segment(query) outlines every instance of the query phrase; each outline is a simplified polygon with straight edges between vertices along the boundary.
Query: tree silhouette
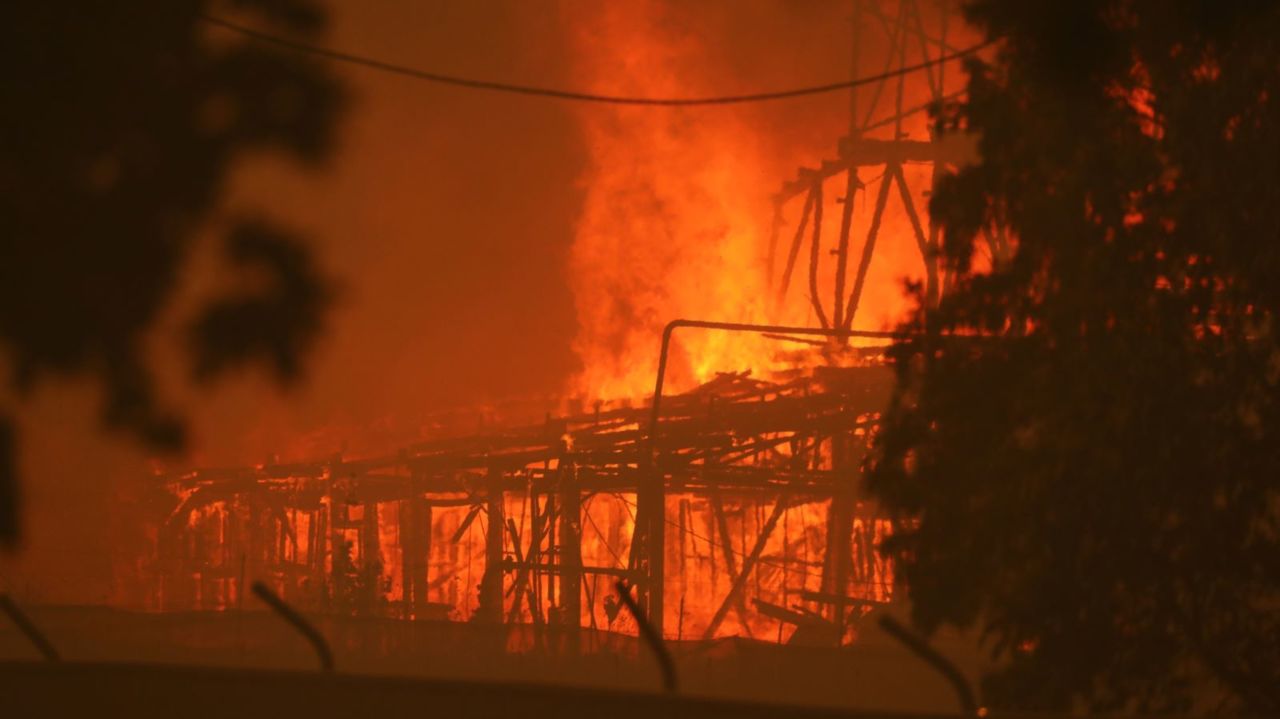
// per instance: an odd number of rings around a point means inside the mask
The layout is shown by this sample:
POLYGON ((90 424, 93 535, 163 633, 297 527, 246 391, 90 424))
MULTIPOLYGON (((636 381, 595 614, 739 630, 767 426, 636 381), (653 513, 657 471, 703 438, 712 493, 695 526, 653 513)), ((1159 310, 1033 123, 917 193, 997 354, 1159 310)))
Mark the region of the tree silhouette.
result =
MULTIPOLYGON (((325 17, 313 0, 175 0, 56 2, 17 0, 0 5, 0 57, 8 75, 0 90, 0 314, 0 347, 19 397, 45 379, 78 374, 95 376, 104 386, 103 422, 160 449, 181 447, 183 422, 157 399, 140 342, 179 285, 179 272, 200 229, 209 227, 232 167, 249 152, 275 149, 312 165, 326 156, 342 97, 334 80, 315 63, 215 35, 201 19, 207 10, 244 14, 277 32, 309 36, 322 30, 325 17)), ((191 324, 189 338, 195 380, 208 381, 230 367, 252 362, 266 362, 283 382, 297 376, 299 356, 316 337, 329 293, 298 236, 260 217, 227 220, 224 244, 229 264, 252 279, 247 289, 214 300, 191 324)), ((0 414, 0 541, 12 545, 19 536, 13 423, 0 414)))
POLYGON ((1003 38, 994 62, 969 62, 969 99, 939 113, 941 129, 979 132, 982 161, 945 180, 929 208, 945 229, 944 258, 955 286, 935 311, 919 310, 909 324, 926 337, 894 348, 899 383, 871 461, 870 488, 903 522, 886 549, 901 563, 918 625, 928 631, 944 624, 978 627, 1005 667, 984 683, 989 704, 1010 708, 1175 711, 1226 709, 1272 714, 1280 710, 1280 358, 1276 324, 1280 299, 1280 3, 1185 0, 1077 0, 1068 3, 968 0, 965 13, 987 36, 1003 38), (996 338, 964 341, 947 335, 968 333, 996 338), (1008 233, 1009 251, 989 239, 1008 233))

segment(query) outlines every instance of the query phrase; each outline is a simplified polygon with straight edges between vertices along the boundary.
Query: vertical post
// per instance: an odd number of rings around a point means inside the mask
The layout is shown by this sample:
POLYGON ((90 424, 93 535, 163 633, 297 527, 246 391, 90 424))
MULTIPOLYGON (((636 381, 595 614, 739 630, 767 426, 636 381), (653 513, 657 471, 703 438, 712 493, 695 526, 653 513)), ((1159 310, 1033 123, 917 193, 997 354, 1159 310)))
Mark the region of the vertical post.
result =
MULTIPOLYGON (((557 535, 558 530, 557 521, 559 508, 556 498, 553 493, 549 493, 544 505, 546 533, 547 537, 546 552, 548 556, 547 564, 552 564, 555 560, 555 553, 559 545, 557 535)), ((557 592, 559 588, 553 572, 548 572, 546 595, 548 610, 562 605, 557 603, 557 592)))
POLYGON ((433 508, 430 500, 416 495, 412 500, 413 505, 415 554, 413 558, 414 610, 416 616, 424 616, 429 599, 428 588, 430 584, 430 562, 433 534, 433 508))
MULTIPOLYGON (((941 226, 929 217, 929 245, 932 251, 933 274, 937 276, 942 239, 941 226)), ((950 10, 947 0, 942 0, 940 4, 940 30, 939 55, 946 55, 947 49, 948 17, 950 10)), ((934 101, 941 104, 945 95, 945 63, 940 63, 938 67, 934 101)), ((940 289, 935 288, 935 294, 932 300, 935 306, 941 294, 947 294, 953 279, 952 273, 946 272, 940 289)), ((942 162, 934 161, 931 176, 931 188, 936 188, 945 171, 942 162)), ((930 127, 930 136, 932 141, 938 141, 937 127, 930 127)))
POLYGON ((582 614, 581 595, 582 562, 581 555, 581 497, 577 471, 571 460, 562 457, 559 469, 560 481, 560 543, 559 548, 560 574, 560 600, 565 631, 571 653, 577 653, 582 614))
POLYGON ((410 474, 408 498, 399 502, 400 534, 402 557, 403 613, 406 618, 424 616, 428 597, 429 576, 432 533, 432 507, 429 500, 422 496, 424 483, 421 471, 415 470, 410 474))
POLYGON ((651 405, 647 437, 638 461, 637 508, 628 566, 635 578, 638 605, 646 614, 651 625, 659 637, 663 636, 663 582, 665 542, 665 490, 663 473, 657 461, 659 448, 658 433, 662 392, 665 381, 665 373, 673 331, 682 323, 674 321, 667 324, 663 331, 654 393, 651 405))
POLYGON ((550 504, 553 500, 554 494, 548 494, 548 499, 540 511, 538 495, 531 481, 529 487, 530 524, 531 528, 529 546, 524 559, 528 566, 529 590, 528 596, 531 614, 535 625, 541 624, 543 591, 542 583, 543 573, 539 567, 541 563, 541 549, 544 535, 548 533, 548 523, 551 510, 550 504))
POLYGON ((360 551, 361 593, 360 600, 362 613, 369 615, 375 614, 378 604, 379 588, 381 573, 381 553, 378 518, 377 501, 366 501, 363 504, 362 524, 360 534, 360 551))
POLYGON ((633 541, 632 566, 642 578, 639 588, 640 607, 645 611, 649 622, 658 637, 664 636, 665 493, 663 470, 657 460, 659 445, 658 431, 660 418, 660 405, 672 335, 678 324, 672 321, 664 329, 661 344, 654 396, 652 401, 646 451, 641 460, 637 505, 636 532, 641 540, 638 544, 633 541))
MULTIPOLYGON (((896 29, 897 36, 901 41, 889 52, 897 51, 899 56, 899 68, 906 67, 907 37, 907 0, 899 0, 898 7, 898 25, 896 29)), ((897 75, 897 82, 895 100, 894 131, 894 142, 903 139, 902 127, 903 113, 903 96, 906 79, 906 73, 897 75)))
MULTIPOLYGON (((327 583, 325 568, 326 555, 330 550, 330 535, 328 529, 328 518, 331 512, 320 506, 315 512, 313 520, 315 525, 314 540, 309 549, 309 559, 311 564, 310 585, 316 599, 324 608, 329 609, 329 594, 325 589, 327 583)), ((332 502, 331 492, 328 500, 332 502)))
MULTIPOLYGON (((940 55, 945 55, 947 52, 947 37, 949 26, 950 3, 949 0, 940 0, 940 28, 939 51, 940 55)), ((945 63, 938 64, 937 100, 940 101, 945 95, 945 63)))
POLYGON ((348 551, 341 529, 347 518, 346 510, 335 491, 336 475, 339 470, 336 466, 331 466, 329 481, 329 507, 328 518, 330 586, 330 608, 339 608, 341 612, 346 610, 345 598, 346 600, 347 584, 344 566, 346 562, 340 560, 340 556, 348 551))
MULTIPOLYGON (((629 572, 641 580, 642 597, 647 598, 649 621, 659 637, 663 636, 663 571, 665 544, 665 490, 663 470, 657 460, 662 395, 671 340, 674 330, 680 327, 753 332, 783 333, 829 337, 844 335, 885 339, 900 339, 903 335, 891 332, 854 331, 828 327, 820 328, 677 319, 669 322, 664 328, 645 445, 637 462, 639 466, 636 527, 628 563, 629 572), (645 584, 650 591, 644 593, 645 584)), ((743 572, 749 571, 744 563, 743 572)))
POLYGON ((478 618, 495 623, 501 623, 503 607, 503 573, 505 521, 503 503, 503 490, 501 484, 501 472, 491 467, 488 473, 488 482, 486 544, 486 556, 485 571, 480 584, 478 618))
MULTIPOLYGON (((861 183, 853 157, 849 157, 837 253, 832 327, 844 328, 845 293, 850 233, 851 235, 854 196, 861 183)), ((859 73, 859 56, 861 13, 860 0, 852 0, 851 35, 851 63, 850 78, 857 78, 859 73)), ((851 148, 855 146, 861 134, 857 119, 858 99, 858 87, 850 87, 848 136, 851 148)), ((848 336, 838 337, 840 343, 848 343, 848 336)))
POLYGON ((689 528, 692 523, 690 499, 681 497, 678 507, 677 529, 679 538, 678 563, 677 574, 680 578, 679 586, 680 598, 680 608, 678 614, 677 633, 677 640, 682 639, 685 599, 687 594, 689 554, 687 543, 689 528))
POLYGON ((402 618, 407 620, 414 616, 416 584, 415 559, 418 553, 416 537, 416 519, 414 515, 414 497, 398 501, 398 520, 401 556, 402 593, 401 597, 402 611, 402 618))
MULTIPOLYGON (((245 494, 245 522, 241 527, 247 541, 239 549, 238 556, 229 556, 241 565, 241 575, 235 590, 237 597, 249 588, 243 584, 246 571, 251 576, 257 577, 262 574, 267 545, 264 535, 268 514, 264 509, 257 494, 262 491, 261 485, 255 485, 254 489, 245 494)), ((231 597, 228 595, 223 597, 228 603, 231 597)))
MULTIPOLYGON (((852 562, 851 551, 854 505, 854 471, 850 460, 850 443, 852 438, 845 432, 838 432, 830 437, 832 452, 832 469, 836 482, 827 520, 828 536, 822 576, 822 591, 829 596, 843 597, 847 595, 849 572, 852 562)), ((830 619, 836 628, 838 637, 842 638, 844 633, 846 608, 842 602, 832 602, 830 619)))
POLYGON ((647 541, 649 557, 648 586, 647 598, 648 602, 648 615, 658 637, 664 637, 665 613, 665 527, 666 523, 664 475, 661 469, 654 465, 651 471, 652 496, 650 500, 651 508, 647 541))

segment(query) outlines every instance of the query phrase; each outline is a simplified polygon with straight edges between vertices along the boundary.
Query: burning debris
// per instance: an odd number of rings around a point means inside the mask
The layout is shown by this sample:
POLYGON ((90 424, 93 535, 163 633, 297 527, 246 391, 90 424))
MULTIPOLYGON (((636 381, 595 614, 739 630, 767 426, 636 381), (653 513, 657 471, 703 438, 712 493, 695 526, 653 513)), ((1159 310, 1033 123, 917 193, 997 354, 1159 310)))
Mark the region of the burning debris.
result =
POLYGON ((647 408, 622 408, 551 419, 540 425, 493 429, 488 434, 423 442, 386 456, 360 459, 337 457, 295 463, 190 472, 165 478, 176 500, 159 533, 150 593, 159 610, 220 609, 241 605, 248 584, 262 579, 296 606, 344 614, 597 628, 634 633, 635 624, 610 595, 618 578, 666 599, 659 626, 668 638, 738 636, 805 641, 853 636, 848 617, 893 597, 892 569, 873 550, 890 525, 855 497, 858 464, 890 385, 885 366, 830 369, 776 384, 732 373, 665 401, 654 454, 667 525, 650 550, 662 553, 666 570, 652 577, 635 564, 636 507, 645 488, 647 408))

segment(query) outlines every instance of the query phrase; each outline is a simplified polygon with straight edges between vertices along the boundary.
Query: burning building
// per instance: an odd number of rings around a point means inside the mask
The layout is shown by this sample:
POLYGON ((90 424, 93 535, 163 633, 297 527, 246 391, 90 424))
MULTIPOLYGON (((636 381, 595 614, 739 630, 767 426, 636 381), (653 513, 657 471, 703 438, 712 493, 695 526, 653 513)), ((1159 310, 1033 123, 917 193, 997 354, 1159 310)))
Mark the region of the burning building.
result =
POLYGON ((337 457, 311 462, 189 472, 169 479, 179 502, 158 534, 156 601, 159 609, 224 609, 242 602, 247 581, 266 579, 291 603, 338 613, 586 627, 634 632, 633 620, 618 608, 614 587, 619 578, 646 592, 666 634, 679 638, 738 635, 785 639, 799 628, 841 627, 848 609, 886 602, 892 595, 892 571, 873 549, 889 526, 858 501, 850 481, 888 385, 883 365, 823 370, 785 382, 766 382, 729 374, 664 402, 659 435, 649 443, 647 407, 605 407, 533 425, 420 443, 388 456, 350 460, 337 457), (662 528, 638 532, 650 492, 661 502, 662 528))
MULTIPOLYGON (((584 364, 571 393, 585 397, 536 422, 518 422, 515 404, 477 432, 472 422, 440 423, 430 438, 373 456, 335 456, 164 474, 169 496, 142 579, 152 607, 159 610, 221 610, 242 605, 249 582, 264 581, 295 606, 333 614, 530 626, 520 640, 585 647, 582 631, 636 633, 635 619, 618 603, 618 582, 633 590, 661 635, 678 640, 740 636, 778 642, 836 645, 854 640, 858 616, 895 598, 894 569, 875 550, 893 526, 859 495, 859 467, 893 382, 882 351, 891 334, 867 331, 868 277, 875 257, 888 255, 896 272, 923 278, 926 301, 936 301, 947 285, 937 261, 939 238, 922 209, 931 180, 973 152, 961 136, 934 137, 924 109, 949 98, 946 70, 954 76, 957 44, 946 13, 917 0, 855 0, 852 76, 881 75, 851 90, 849 127, 835 154, 767 193, 745 180, 761 171, 741 118, 619 108, 582 117, 591 155, 571 265, 581 331, 574 345, 584 364), (763 325, 686 328, 672 340, 669 371, 655 351, 667 322, 681 316, 763 325), (657 376, 675 392, 647 398, 657 376), (869 210, 856 211, 859 192, 873 200, 869 210)), ((675 34, 641 3, 603 5, 592 33, 576 39, 594 59, 581 79, 590 87, 650 96, 691 96, 708 91, 697 74, 683 71, 682 57, 697 50, 696 38, 675 34)))

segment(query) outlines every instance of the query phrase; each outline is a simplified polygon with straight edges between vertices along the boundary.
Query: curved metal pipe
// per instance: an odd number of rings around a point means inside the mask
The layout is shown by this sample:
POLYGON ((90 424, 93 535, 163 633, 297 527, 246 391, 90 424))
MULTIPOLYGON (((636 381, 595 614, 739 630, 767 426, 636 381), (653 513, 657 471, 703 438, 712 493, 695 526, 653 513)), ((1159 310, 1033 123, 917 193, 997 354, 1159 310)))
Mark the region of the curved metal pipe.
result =
POLYGON ((978 716, 979 710, 968 681, 953 664, 934 649, 925 641, 890 616, 886 615, 879 618, 878 624, 887 633, 900 642, 938 672, 951 683, 964 713, 971 716, 978 716))
POLYGON ((640 636, 651 649, 659 663, 662 672, 664 689, 668 693, 675 693, 677 689, 677 678, 673 659, 659 634, 648 620, 644 611, 631 595, 630 588, 625 581, 619 580, 615 586, 620 600, 628 609, 636 621, 639 629, 640 636))
POLYGON ((0 611, 3 611, 26 638, 40 653, 47 662, 55 663, 61 661, 60 655, 48 639, 7 594, 0 593, 0 611))
MULTIPOLYGON (((669 322, 664 328, 646 439, 646 450, 642 455, 643 488, 638 497, 637 522, 644 521, 646 542, 659 545, 649 550, 647 571, 642 578, 643 582, 638 588, 654 625, 655 632, 661 637, 664 611, 659 578, 662 574, 662 548, 660 544, 664 521, 662 502, 646 501, 643 497, 651 492, 661 493, 661 479, 656 472, 656 445, 661 408, 662 395, 672 336, 675 330, 681 328, 713 329, 719 331, 818 336, 840 338, 860 337, 882 339, 910 339, 913 335, 898 332, 866 331, 837 328, 818 328, 763 324, 676 319, 669 322)), ((632 542, 628 566, 636 569, 640 542, 632 542)))
POLYGON ((334 663, 331 651, 327 642, 314 626, 263 583, 256 580, 252 585, 252 592, 306 638, 316 652, 322 671, 331 673, 334 669, 334 663))
POLYGON ((676 329, 683 328, 711 329, 724 331, 816 336, 840 338, 848 338, 857 337, 879 339, 910 339, 916 336, 906 333, 882 331, 865 331, 836 328, 818 328, 746 323, 726 322, 684 319, 674 319, 666 325, 663 332, 657 374, 652 402, 647 439, 652 449, 655 440, 660 412, 660 406, 671 339, 676 329))

